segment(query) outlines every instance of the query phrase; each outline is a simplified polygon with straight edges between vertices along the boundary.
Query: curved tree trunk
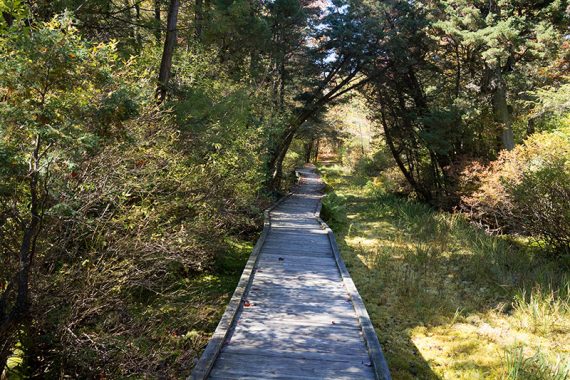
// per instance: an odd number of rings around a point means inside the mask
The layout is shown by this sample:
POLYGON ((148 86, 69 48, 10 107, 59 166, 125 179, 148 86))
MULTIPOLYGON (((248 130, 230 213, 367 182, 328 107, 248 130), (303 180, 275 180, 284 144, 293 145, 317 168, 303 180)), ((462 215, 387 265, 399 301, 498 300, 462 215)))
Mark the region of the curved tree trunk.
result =
POLYGON ((418 183, 414 177, 413 171, 412 167, 408 168, 402 159, 399 152, 396 148, 388 124, 384 108, 387 107, 381 103, 380 112, 384 134, 385 139, 388 146, 397 165, 404 176, 410 185, 418 195, 426 201, 430 201, 432 198, 432 194, 418 183))
POLYGON ((283 135, 285 136, 279 141, 281 141, 271 158, 268 165, 269 167, 269 172, 270 176, 268 184, 268 189, 273 192, 276 192, 280 190, 281 183, 283 174, 283 170, 282 168, 284 159, 289 148, 293 140, 295 133, 298 128, 289 129, 283 135))

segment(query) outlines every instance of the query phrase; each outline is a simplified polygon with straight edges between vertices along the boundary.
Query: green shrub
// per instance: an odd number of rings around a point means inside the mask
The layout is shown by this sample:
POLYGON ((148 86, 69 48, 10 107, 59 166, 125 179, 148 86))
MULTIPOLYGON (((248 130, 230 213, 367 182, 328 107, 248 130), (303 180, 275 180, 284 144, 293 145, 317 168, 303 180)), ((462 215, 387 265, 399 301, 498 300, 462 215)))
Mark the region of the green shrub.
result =
POLYGON ((345 217, 346 213, 345 208, 345 202, 342 197, 339 197, 336 193, 332 192, 327 194, 323 199, 322 203, 322 207, 320 215, 323 220, 333 229, 341 228, 345 223, 345 217))

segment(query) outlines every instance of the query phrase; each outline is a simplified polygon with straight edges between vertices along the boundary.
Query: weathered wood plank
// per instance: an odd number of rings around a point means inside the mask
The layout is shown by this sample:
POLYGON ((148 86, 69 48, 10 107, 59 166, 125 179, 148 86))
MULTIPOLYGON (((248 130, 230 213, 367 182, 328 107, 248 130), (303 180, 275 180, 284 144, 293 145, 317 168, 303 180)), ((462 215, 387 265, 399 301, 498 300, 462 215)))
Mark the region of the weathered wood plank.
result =
POLYGON ((322 325, 300 324, 293 325, 279 321, 263 321, 263 322, 252 320, 238 320, 236 323, 236 328, 246 328, 255 331, 259 330, 280 332, 285 331, 295 334, 304 336, 308 335, 337 334, 354 337, 357 339, 362 337, 362 331, 355 325, 343 325, 333 324, 322 325))
POLYGON ((275 252, 277 253, 282 252, 291 254, 308 255, 328 255, 332 257, 332 252, 324 247, 309 247, 301 245, 291 245, 272 243, 268 243, 264 248, 264 252, 275 252))
POLYGON ((285 303, 273 302, 269 303, 259 302, 256 303, 252 300, 248 298, 249 305, 246 309, 254 313, 283 314, 290 316, 343 316, 349 318, 354 317, 354 309, 352 304, 347 302, 341 302, 334 304, 327 305, 326 311, 323 307, 322 303, 312 302, 314 303, 285 303))
POLYGON ((253 321, 261 322, 265 320, 271 319, 285 323, 285 322, 297 325, 311 325, 328 326, 333 324, 343 326, 358 326, 356 317, 352 316, 329 314, 294 314, 280 313, 244 311, 241 315, 244 321, 252 322, 253 321))
POLYGON ((312 171, 303 169, 300 184, 286 200, 267 213, 264 231, 249 260, 239 285, 217 330, 192 374, 193 379, 356 379, 389 378, 389 373, 382 371, 377 356, 378 352, 370 335, 370 325, 364 307, 340 257, 331 231, 319 218, 322 182, 312 171))
POLYGON ((306 255, 300 258, 298 257, 289 256, 285 254, 274 253, 269 251, 263 253, 258 262, 259 267, 268 263, 274 263, 282 265, 303 265, 312 267, 318 269, 327 267, 331 267, 336 269, 337 267, 333 260, 331 260, 332 255, 327 256, 319 257, 310 256, 306 255))
POLYGON ((330 353, 312 352, 287 351, 271 348, 263 351, 255 350, 234 346, 224 348, 224 353, 231 353, 243 355, 245 360, 247 360, 247 355, 255 356, 262 355, 267 357, 271 357, 275 359, 282 357, 285 358, 316 360, 322 362, 325 366, 328 361, 339 362, 350 362, 354 361, 367 363, 366 362, 369 358, 368 354, 365 352, 358 353, 356 352, 351 355, 338 355, 330 353))
POLYGON ((217 373, 236 373, 234 369, 237 367, 242 368, 242 373, 247 374, 254 373, 261 376, 272 375, 285 376, 288 378, 328 378, 349 377, 356 378, 369 377, 371 373, 371 369, 366 362, 355 360, 341 362, 329 361, 325 362, 318 360, 291 358, 282 358, 276 361, 274 357, 264 355, 248 356, 237 354, 230 354, 222 353, 219 358, 219 362, 213 375, 217 373))
POLYGON ((250 290, 247 297, 248 300, 253 300, 257 299, 264 300, 277 300, 274 302, 316 302, 316 301, 327 304, 333 302, 351 302, 350 298, 347 296, 346 292, 339 290, 338 292, 306 291, 295 289, 286 289, 274 288, 270 289, 262 288, 257 288, 261 290, 250 290))
POLYGON ((279 275, 282 274, 284 275, 295 276, 311 275, 337 279, 340 277, 338 269, 332 266, 324 265, 309 265, 301 263, 288 263, 266 262, 258 263, 256 270, 261 271, 266 275, 272 273, 279 275))
MULTIPOLYGON (((361 354, 365 355, 367 352, 363 341, 352 341, 348 342, 328 340, 316 338, 310 338, 305 341, 300 339, 276 340, 266 339, 268 340, 256 339, 252 341, 240 336, 235 338, 232 336, 231 340, 223 346, 222 352, 228 352, 227 349, 231 347, 239 347, 243 349, 257 350, 261 352, 268 349, 284 351, 326 353, 349 356, 353 354, 361 354)), ((254 338, 250 335, 249 339, 254 338)))
POLYGON ((312 257, 318 258, 320 257, 329 258, 333 258, 332 252, 328 251, 305 251, 305 252, 297 250, 289 249, 276 249, 278 248, 273 249, 265 248, 263 251, 264 254, 273 255, 278 255, 283 257, 288 256, 295 257, 299 256, 299 261, 305 257, 309 258, 312 257))

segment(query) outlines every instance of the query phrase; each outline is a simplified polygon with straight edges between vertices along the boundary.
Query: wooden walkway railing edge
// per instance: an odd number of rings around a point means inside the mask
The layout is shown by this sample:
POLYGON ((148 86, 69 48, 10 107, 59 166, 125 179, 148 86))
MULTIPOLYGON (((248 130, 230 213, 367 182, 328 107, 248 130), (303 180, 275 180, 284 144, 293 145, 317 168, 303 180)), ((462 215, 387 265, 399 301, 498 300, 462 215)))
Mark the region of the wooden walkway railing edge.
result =
POLYGON ((375 374, 376 378, 380 380, 391 380, 391 374, 376 333, 369 316, 363 301, 340 255, 340 251, 338 247, 334 233, 330 227, 321 219, 320 214, 322 207, 322 202, 319 202, 315 215, 321 226, 326 231, 334 256, 338 268, 344 283, 345 287, 348 292, 362 329, 363 335, 375 374))
POLYGON ((237 286, 215 331, 191 374, 187 379, 190 380, 205 380, 209 375, 235 320, 244 295, 250 286, 252 278, 252 274, 255 267, 265 240, 271 228, 271 211, 281 204, 285 200, 290 197, 292 193, 289 193, 282 197, 271 206, 264 211, 264 226, 261 234, 254 247, 241 276, 237 286))
MULTIPOLYGON (((271 212, 293 194, 289 193, 264 211, 264 228, 250 256, 231 299, 211 339, 188 379, 195 380, 204 380, 209 376, 228 336, 231 332, 245 294, 249 291, 253 279, 253 275, 265 241, 271 230, 271 212)), ((334 233, 330 228, 320 217, 323 202, 319 201, 313 215, 322 228, 326 232, 336 265, 345 288, 349 296, 360 325, 373 372, 375 377, 380 380, 391 380, 391 375, 376 333, 362 299, 341 257, 334 233)))

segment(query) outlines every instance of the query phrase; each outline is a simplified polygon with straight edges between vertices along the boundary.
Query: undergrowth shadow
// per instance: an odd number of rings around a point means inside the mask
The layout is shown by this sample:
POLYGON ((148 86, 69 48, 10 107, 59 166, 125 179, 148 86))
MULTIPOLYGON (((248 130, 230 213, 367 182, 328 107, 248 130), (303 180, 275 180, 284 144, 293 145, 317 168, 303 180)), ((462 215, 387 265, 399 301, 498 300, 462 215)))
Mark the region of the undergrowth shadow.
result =
MULTIPOLYGON (((325 197, 323 210, 326 218, 337 235, 343 257, 368 309, 395 379, 431 379, 440 376, 459 378, 510 378, 512 366, 509 362, 521 341, 526 345, 529 338, 536 339, 538 348, 525 349, 525 356, 531 356, 542 347, 563 343, 570 332, 568 320, 569 282, 568 270, 563 261, 543 256, 530 249, 524 249, 501 237, 490 236, 469 224, 462 216, 437 212, 422 204, 395 196, 372 191, 351 177, 327 168, 325 172, 330 188, 339 188, 325 197)), ((523 357, 515 365, 530 361, 523 357)), ((557 378, 549 375, 536 378, 557 378)))

